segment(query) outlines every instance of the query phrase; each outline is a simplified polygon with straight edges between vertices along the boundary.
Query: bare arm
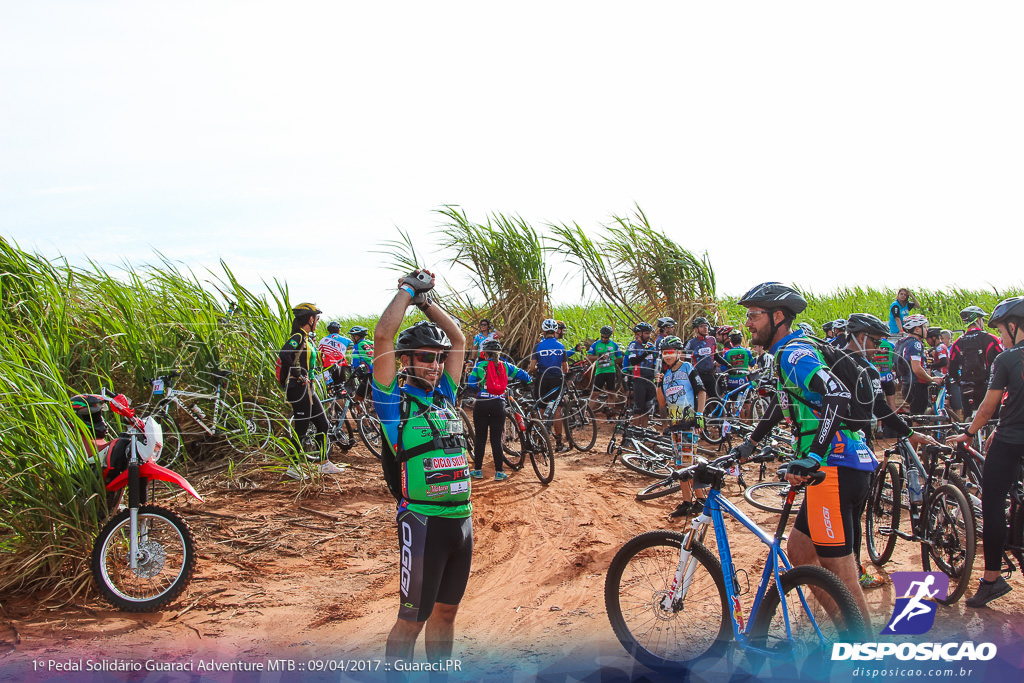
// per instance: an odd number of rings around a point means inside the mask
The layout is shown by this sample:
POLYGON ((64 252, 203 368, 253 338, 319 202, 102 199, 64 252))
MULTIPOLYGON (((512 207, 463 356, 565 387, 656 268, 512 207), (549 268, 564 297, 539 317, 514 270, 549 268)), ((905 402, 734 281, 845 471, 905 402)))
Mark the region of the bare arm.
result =
POLYGON ((373 364, 373 378, 380 386, 389 386, 394 381, 396 373, 394 350, 394 342, 398 329, 404 318, 406 310, 411 301, 412 296, 400 288, 380 317, 374 329, 375 360, 373 364))

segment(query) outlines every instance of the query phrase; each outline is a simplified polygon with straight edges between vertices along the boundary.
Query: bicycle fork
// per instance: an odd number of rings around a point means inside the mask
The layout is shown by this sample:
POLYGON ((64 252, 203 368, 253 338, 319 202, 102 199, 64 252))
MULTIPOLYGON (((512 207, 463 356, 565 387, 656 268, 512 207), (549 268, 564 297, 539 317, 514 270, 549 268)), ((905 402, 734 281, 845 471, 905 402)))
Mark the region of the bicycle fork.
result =
POLYGON ((706 534, 708 524, 712 521, 711 517, 702 513, 693 519, 691 529, 686 535, 680 548, 680 557, 672 584, 669 591, 660 601, 662 609, 670 612, 674 604, 679 604, 685 599, 698 565, 692 556, 692 545, 694 541, 702 542, 706 534))

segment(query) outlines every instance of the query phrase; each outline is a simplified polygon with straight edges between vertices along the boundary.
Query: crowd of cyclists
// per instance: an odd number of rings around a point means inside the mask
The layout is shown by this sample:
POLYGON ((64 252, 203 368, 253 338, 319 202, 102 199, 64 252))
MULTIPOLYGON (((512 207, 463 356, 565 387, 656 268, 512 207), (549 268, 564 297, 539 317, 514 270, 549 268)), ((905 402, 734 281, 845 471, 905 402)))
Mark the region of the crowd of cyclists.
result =
MULTIPOLYGON (((862 588, 881 584, 859 562, 863 518, 873 472, 879 465, 872 446, 876 433, 908 438, 916 446, 937 442, 915 427, 915 421, 932 413, 971 423, 962 439, 969 439, 998 414, 984 469, 985 574, 968 606, 980 607, 1011 590, 1000 576, 1005 525, 1005 500, 1024 453, 1024 299, 1006 299, 990 314, 973 305, 960 312, 966 330, 958 336, 929 324, 908 291, 901 288, 886 321, 868 312, 852 312, 817 329, 795 319, 808 307, 799 291, 774 281, 755 286, 738 301, 747 310, 743 326, 715 325, 700 315, 686 322, 686 339, 677 333, 681 325, 670 316, 636 323, 624 348, 611 325, 601 327, 597 338, 567 347, 565 323, 545 318, 524 369, 504 355, 501 332, 484 319, 469 344, 459 325, 432 297, 433 274, 418 269, 400 280, 397 294, 379 319, 370 342, 367 327, 355 326, 342 337, 339 323, 329 323, 324 339, 314 337, 321 311, 312 303, 295 306, 292 333, 279 354, 279 381, 292 410, 295 443, 312 425, 322 434, 323 410, 309 378, 320 376, 363 400, 370 396, 383 433, 382 471, 397 504, 398 539, 402 557, 401 608, 387 645, 388 657, 410 657, 416 638, 426 623, 428 656, 441 659, 451 653, 454 618, 464 592, 472 555, 471 479, 481 479, 484 450, 490 440, 497 481, 504 480, 502 449, 506 396, 511 380, 531 384, 541 405, 555 401, 574 365, 588 388, 590 409, 608 417, 625 413, 632 424, 645 428, 655 419, 682 442, 695 441, 704 423, 707 402, 756 378, 773 388, 767 409, 734 452, 746 460, 777 425, 785 422, 795 440, 795 459, 788 465, 786 480, 795 485, 806 483, 813 472, 824 472, 824 483, 808 488, 787 545, 794 564, 818 564, 834 572, 849 588, 867 619, 868 611, 862 588), (461 383, 477 394, 473 409, 474 443, 467 445, 457 404, 461 383), (427 319, 399 331, 408 306, 416 305, 427 319)), ((551 425, 557 451, 565 450, 561 414, 555 411, 551 425)), ((323 441, 319 457, 323 473, 334 472, 323 441)))

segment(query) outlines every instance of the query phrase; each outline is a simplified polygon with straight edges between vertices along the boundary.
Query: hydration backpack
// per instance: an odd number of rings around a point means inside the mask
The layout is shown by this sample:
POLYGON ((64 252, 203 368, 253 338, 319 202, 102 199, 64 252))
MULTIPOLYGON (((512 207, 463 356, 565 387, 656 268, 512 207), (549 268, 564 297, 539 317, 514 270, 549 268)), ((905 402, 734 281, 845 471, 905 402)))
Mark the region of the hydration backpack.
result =
MULTIPOLYGON (((818 337, 808 335, 788 343, 801 340, 813 346, 819 353, 835 377, 847 388, 851 396, 848 416, 842 420, 840 427, 853 431, 869 429, 872 421, 875 396, 874 382, 878 380, 878 373, 865 358, 861 361, 858 354, 841 349, 818 337)), ((774 368, 779 384, 790 398, 794 399, 815 410, 820 410, 820 406, 812 403, 782 383, 781 360, 785 346, 774 355, 774 368)))

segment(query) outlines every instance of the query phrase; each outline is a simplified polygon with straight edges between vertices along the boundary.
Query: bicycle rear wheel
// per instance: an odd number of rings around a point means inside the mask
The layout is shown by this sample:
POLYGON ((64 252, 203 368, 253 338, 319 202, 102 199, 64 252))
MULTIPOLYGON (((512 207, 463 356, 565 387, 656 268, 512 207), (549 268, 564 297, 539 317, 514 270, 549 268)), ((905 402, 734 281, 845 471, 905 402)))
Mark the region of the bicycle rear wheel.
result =
POLYGON ((581 451, 588 451, 594 446, 597 436, 597 421, 592 409, 584 402, 580 402, 567 418, 568 432, 568 438, 573 447, 581 451))
POLYGON ((647 486, 636 494, 636 500, 641 501, 647 501, 666 496, 673 493, 677 493, 681 491, 679 483, 670 477, 647 486))
MULTIPOLYGON (((745 500, 757 509, 774 513, 781 513, 791 486, 786 482, 764 482, 752 485, 745 489, 743 495, 745 500)), ((798 510, 803 503, 804 489, 799 489, 793 504, 793 509, 798 510)))
POLYGON ((360 438, 374 456, 379 459, 382 457, 382 447, 381 428, 380 423, 376 415, 366 412, 364 412, 359 419, 358 425, 360 438))
POLYGON ((270 419, 265 410, 257 404, 252 402, 243 402, 226 409, 223 420, 224 433, 229 443, 235 451, 244 454, 250 454, 265 449, 271 439, 271 426, 270 419))
POLYGON ((874 473, 871 484, 865 517, 865 537, 868 554, 874 564, 880 566, 886 563, 892 556, 898 536, 894 533, 883 534, 881 530, 887 528, 894 532, 899 526, 901 511, 900 499, 903 483, 897 464, 889 462, 885 468, 880 468, 874 473))
POLYGON ((547 485, 552 481, 555 469, 555 459, 553 447, 550 435, 542 423, 536 419, 532 419, 527 422, 527 427, 524 437, 524 445, 528 447, 532 466, 541 483, 547 485))
POLYGON ((854 642, 866 635, 864 621, 858 606, 848 588, 831 572, 821 567, 804 565, 795 567, 781 575, 781 591, 786 607, 784 612, 777 585, 773 582, 769 587, 748 631, 753 646, 772 652, 787 660, 791 659, 802 666, 801 676, 807 678, 826 673, 831 666, 832 642, 854 642))
POLYGON ((656 669, 677 669, 694 660, 722 649, 732 634, 721 564, 701 543, 693 543, 691 559, 696 564, 686 596, 676 604, 665 606, 665 600, 670 594, 679 562, 684 533, 660 530, 642 533, 628 541, 617 553, 610 564, 605 580, 605 603, 610 623, 617 638, 629 654, 642 663, 656 669))
POLYGON ((942 484, 929 499, 923 513, 927 522, 925 533, 928 543, 921 543, 922 564, 924 571, 929 571, 933 560, 937 569, 949 576, 949 595, 944 599, 935 598, 940 602, 947 605, 955 603, 962 597, 968 586, 976 552, 975 524, 971 506, 961 491, 951 484, 942 484))
POLYGON ((524 435, 520 433, 517 423, 511 414, 506 414, 502 439, 503 455, 505 462, 515 469, 520 469, 524 464, 525 453, 528 449, 525 443, 525 439, 524 435))

